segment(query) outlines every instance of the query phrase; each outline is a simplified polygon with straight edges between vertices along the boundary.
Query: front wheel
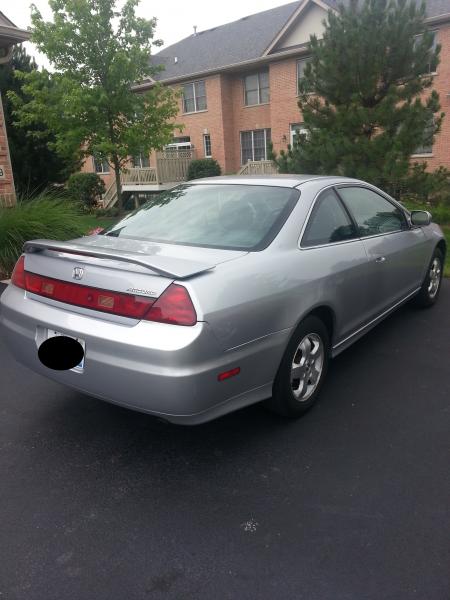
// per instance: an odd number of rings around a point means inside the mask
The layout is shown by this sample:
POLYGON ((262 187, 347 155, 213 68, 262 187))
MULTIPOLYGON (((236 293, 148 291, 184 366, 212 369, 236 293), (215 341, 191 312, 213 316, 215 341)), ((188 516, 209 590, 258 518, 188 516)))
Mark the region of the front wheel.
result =
POLYGON ((438 297, 440 290, 443 272, 443 253, 436 247, 425 278, 425 279, 419 292, 415 299, 415 304, 420 307, 427 308, 434 305, 438 297))
POLYGON ((299 417, 309 409, 315 402, 318 396, 327 371, 330 351, 330 343, 328 331, 323 322, 315 316, 309 316, 298 327, 291 339, 282 360, 274 382, 272 397, 266 401, 267 406, 273 411, 288 417, 299 417))

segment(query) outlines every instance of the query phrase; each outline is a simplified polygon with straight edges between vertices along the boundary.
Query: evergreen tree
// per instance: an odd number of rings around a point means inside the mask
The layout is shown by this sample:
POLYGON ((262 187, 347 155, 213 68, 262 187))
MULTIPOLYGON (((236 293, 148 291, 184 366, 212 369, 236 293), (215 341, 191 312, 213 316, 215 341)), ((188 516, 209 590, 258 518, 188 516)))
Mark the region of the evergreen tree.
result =
POLYGON ((280 172, 301 173, 336 174, 360 178, 381 185, 400 180, 409 170, 411 155, 423 144, 429 144, 439 130, 444 115, 440 113, 439 97, 436 91, 426 93, 432 84, 432 74, 438 65, 440 47, 434 44, 433 34, 427 30, 425 22, 425 7, 405 0, 352 0, 345 6, 340 6, 338 14, 330 11, 322 40, 312 35, 310 41, 311 56, 299 85, 299 107, 302 113, 304 133, 296 136, 294 145, 276 159, 280 172))
POLYGON ((8 91, 16 94, 22 101, 26 100, 19 78, 15 76, 16 72, 29 73, 37 70, 37 66, 33 58, 29 56, 23 46, 15 46, 11 62, 0 66, 0 88, 4 108, 4 112, 16 189, 19 195, 27 196, 36 195, 52 185, 64 182, 71 173, 78 168, 79 164, 75 157, 61 157, 52 146, 55 141, 55 135, 42 123, 35 123, 26 128, 22 128, 14 124, 13 109, 11 102, 8 97, 8 91))

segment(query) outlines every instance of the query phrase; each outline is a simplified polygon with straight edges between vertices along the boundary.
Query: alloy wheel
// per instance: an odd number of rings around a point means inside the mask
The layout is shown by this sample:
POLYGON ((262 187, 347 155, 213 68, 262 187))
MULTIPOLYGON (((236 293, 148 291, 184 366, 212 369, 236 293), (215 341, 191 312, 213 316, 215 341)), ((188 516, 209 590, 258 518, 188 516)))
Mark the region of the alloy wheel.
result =
POLYGON ((305 336, 299 344, 294 355, 291 370, 291 387, 294 397, 300 402, 305 402, 310 398, 318 386, 322 372, 325 360, 323 342, 319 335, 312 333, 305 336))
POLYGON ((433 299, 436 295, 439 289, 441 278, 442 268, 441 263, 438 257, 434 257, 433 261, 430 268, 429 274, 429 278, 428 293, 430 298, 433 299))

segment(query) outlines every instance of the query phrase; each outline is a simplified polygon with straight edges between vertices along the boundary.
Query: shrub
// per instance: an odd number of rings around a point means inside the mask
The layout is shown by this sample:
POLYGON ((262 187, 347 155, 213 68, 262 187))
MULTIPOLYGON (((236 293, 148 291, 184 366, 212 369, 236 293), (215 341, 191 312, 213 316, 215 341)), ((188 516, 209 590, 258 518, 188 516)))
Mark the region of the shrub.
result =
POLYGON ((106 209, 104 208, 99 208, 95 211, 95 215, 98 217, 110 217, 114 218, 119 216, 120 212, 118 207, 116 206, 111 207, 106 209))
POLYGON ((436 206, 433 206, 429 203, 406 200, 407 201, 402 201, 403 205, 407 207, 410 210, 426 210, 431 212, 434 223, 435 222, 442 226, 450 226, 450 204, 440 204, 436 206))
POLYGON ((106 191, 104 181, 95 173, 76 173, 71 175, 68 181, 67 188, 69 195, 84 208, 90 211, 96 207, 98 202, 106 191))
POLYGON ((188 173, 188 180, 199 179, 199 178, 216 176, 221 175, 221 169, 219 164, 216 160, 212 159, 198 159, 192 161, 189 166, 188 173))
POLYGON ((84 229, 78 218, 80 212, 71 203, 48 195, 43 195, 29 202, 20 202, 14 207, 0 209, 0 271, 5 275, 9 275, 22 251, 22 247, 25 241, 38 238, 66 240, 83 235, 84 229))

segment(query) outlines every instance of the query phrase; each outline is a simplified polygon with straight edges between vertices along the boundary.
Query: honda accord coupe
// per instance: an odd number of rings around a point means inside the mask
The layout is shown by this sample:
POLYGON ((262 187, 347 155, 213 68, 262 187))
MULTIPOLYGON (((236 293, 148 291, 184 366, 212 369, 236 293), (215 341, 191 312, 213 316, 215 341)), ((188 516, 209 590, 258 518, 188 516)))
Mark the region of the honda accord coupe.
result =
POLYGON ((190 182, 158 195, 102 233, 67 242, 36 240, 27 242, 13 272, 11 283, 1 297, 1 325, 9 347, 19 361, 36 372, 90 395, 177 423, 198 424, 261 400, 280 414, 297 418, 315 403, 326 375, 329 359, 340 353, 402 304, 411 300, 421 307, 431 307, 438 299, 446 250, 444 236, 427 211, 409 211, 382 191, 361 181, 345 177, 294 176, 222 177, 190 182))

